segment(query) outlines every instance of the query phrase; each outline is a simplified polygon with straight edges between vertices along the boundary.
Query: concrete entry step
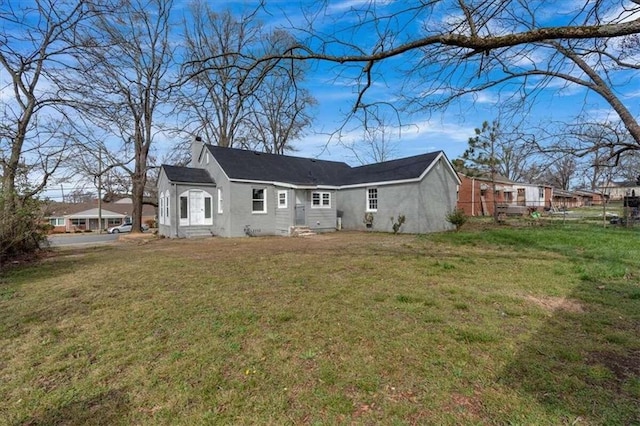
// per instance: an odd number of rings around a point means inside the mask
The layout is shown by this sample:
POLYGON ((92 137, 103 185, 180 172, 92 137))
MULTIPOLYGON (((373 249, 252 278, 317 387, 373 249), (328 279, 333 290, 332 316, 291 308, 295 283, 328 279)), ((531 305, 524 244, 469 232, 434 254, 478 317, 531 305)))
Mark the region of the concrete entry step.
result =
POLYGON ((291 236, 298 237, 303 237, 316 235, 317 234, 313 231, 307 226, 295 226, 291 228, 291 233, 290 231, 291 236))
POLYGON ((184 232, 186 237, 189 238, 201 238, 212 237, 213 235, 210 228, 208 227, 189 227, 191 228, 186 228, 184 232))

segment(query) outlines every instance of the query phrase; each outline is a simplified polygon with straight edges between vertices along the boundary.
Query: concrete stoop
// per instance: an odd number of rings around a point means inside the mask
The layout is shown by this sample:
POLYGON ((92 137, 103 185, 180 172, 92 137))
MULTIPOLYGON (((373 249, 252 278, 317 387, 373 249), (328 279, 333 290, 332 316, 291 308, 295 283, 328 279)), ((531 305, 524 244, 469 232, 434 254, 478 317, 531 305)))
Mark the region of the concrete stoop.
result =
POLYGON ((313 231, 307 226, 295 226, 291 228, 291 236, 296 237, 304 237, 313 236, 317 234, 313 231))
POLYGON ((188 238, 203 238, 212 237, 213 235, 210 228, 208 227, 193 227, 185 229, 185 236, 188 238))

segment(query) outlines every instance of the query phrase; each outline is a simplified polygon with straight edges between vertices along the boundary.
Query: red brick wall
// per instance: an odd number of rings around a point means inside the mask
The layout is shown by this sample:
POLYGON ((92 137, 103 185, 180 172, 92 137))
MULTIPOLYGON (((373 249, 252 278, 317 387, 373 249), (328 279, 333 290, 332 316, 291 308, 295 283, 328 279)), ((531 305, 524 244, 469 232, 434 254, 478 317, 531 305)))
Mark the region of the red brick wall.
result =
POLYGON ((457 207, 463 210, 467 216, 492 216, 494 212, 494 203, 505 203, 504 191, 498 191, 495 195, 495 201, 491 182, 474 178, 470 178, 466 176, 459 176, 461 180, 461 184, 459 190, 457 207), (482 203, 482 197, 484 197, 484 207, 482 203), (483 192, 482 188, 486 188, 483 192))

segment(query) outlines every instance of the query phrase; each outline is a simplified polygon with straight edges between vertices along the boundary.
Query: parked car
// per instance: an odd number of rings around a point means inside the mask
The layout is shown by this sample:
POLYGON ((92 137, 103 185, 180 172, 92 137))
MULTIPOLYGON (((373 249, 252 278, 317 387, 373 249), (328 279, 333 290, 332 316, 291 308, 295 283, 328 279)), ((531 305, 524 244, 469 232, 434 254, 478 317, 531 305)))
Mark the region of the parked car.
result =
MULTIPOLYGON (((122 224, 114 227, 108 228, 107 232, 110 234, 124 233, 131 232, 132 228, 132 223, 124 223, 122 224)), ((142 230, 143 232, 148 230, 148 226, 146 224, 142 224, 142 230)))

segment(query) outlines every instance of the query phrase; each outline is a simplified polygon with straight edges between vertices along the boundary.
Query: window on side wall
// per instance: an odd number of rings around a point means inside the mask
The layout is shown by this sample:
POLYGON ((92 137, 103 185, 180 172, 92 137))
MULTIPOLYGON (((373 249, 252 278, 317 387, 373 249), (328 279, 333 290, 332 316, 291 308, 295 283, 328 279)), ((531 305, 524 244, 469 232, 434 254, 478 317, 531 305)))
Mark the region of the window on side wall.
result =
POLYGON ((218 208, 217 210, 218 214, 222 214, 223 212, 223 192, 222 188, 218 188, 217 190, 218 200, 218 208))
POLYGON ((331 208, 331 194, 328 192, 312 192, 312 208, 331 208))
POLYGON ((543 199, 544 197, 544 187, 538 187, 539 193, 539 198, 543 199))
POLYGON ((277 195, 278 197, 278 208, 284 209, 287 208, 288 204, 288 192, 286 191, 278 191, 277 195))
POLYGON ((188 197, 184 196, 180 196, 180 218, 183 219, 187 219, 188 217, 188 197))
POLYGON ((266 190, 263 188, 252 188, 252 213, 266 213, 266 190))
POLYGON ((205 219, 211 219, 212 217, 212 198, 210 197, 204 197, 204 215, 205 219))
POLYGON ((374 212, 377 211, 378 207, 378 189, 376 188, 368 188, 367 191, 367 200, 366 211, 370 212, 374 212))
POLYGON ((506 192, 504 193, 505 197, 505 201, 509 203, 511 203, 513 201, 513 197, 512 192, 506 192))
POLYGON ((64 226, 65 224, 65 219, 63 218, 50 218, 50 220, 49 221, 52 226, 64 226))

